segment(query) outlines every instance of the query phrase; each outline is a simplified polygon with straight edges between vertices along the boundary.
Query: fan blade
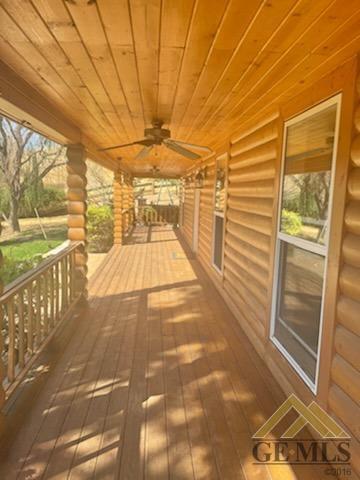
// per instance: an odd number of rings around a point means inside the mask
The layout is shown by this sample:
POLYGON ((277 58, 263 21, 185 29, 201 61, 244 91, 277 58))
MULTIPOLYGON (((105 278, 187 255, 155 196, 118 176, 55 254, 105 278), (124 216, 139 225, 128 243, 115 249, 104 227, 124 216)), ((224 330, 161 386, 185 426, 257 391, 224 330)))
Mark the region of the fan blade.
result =
POLYGON ((212 153, 213 151, 212 149, 206 146, 199 145, 186 142, 178 140, 172 139, 171 142, 176 143, 180 145, 194 149, 208 153, 212 153))
POLYGON ((98 149, 98 151, 105 151, 120 148, 131 146, 137 143, 138 142, 132 142, 130 143, 117 145, 104 148, 98 149))
POLYGON ((153 147, 153 145, 149 145, 151 146, 146 146, 142 149, 140 151, 135 157, 135 159, 142 159, 146 157, 149 154, 153 147))
POLYGON ((164 145, 168 148, 174 151, 179 154, 193 160, 195 160, 202 157, 201 156, 195 153, 188 150, 176 143, 172 141, 166 140, 163 141, 164 145))
POLYGON ((145 139, 138 140, 130 143, 117 145, 100 149, 97 151, 105 151, 120 148, 136 145, 138 144, 146 146, 150 146, 154 143, 153 139, 149 138, 145 138, 145 139))

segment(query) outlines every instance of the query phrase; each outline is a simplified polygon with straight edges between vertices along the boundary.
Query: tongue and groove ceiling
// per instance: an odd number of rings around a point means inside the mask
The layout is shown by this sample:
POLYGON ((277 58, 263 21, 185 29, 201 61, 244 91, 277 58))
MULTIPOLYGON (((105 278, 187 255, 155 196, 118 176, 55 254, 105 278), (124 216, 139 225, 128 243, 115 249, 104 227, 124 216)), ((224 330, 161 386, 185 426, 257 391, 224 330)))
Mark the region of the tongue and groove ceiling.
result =
MULTIPOLYGON (((264 0, 220 0, 0 0, 0 58, 12 69, 42 95, 99 147, 128 142, 143 138, 143 130, 155 118, 162 119, 174 138, 216 148, 246 121, 297 93, 360 50, 360 0, 264 0)), ((155 164, 163 176, 178 176, 190 167, 194 162, 159 146, 148 158, 140 160, 133 159, 141 147, 132 147, 111 152, 117 163, 136 174, 146 175, 155 164)))

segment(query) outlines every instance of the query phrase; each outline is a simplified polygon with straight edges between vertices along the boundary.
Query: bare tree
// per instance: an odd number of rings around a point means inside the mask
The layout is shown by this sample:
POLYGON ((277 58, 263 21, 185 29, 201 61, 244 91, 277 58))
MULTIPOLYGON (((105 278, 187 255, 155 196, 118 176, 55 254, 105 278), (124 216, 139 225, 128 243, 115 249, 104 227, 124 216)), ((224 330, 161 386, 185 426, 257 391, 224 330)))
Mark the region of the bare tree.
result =
POLYGON ((10 198, 10 208, 9 219, 13 231, 20 231, 20 227, 18 219, 19 205, 25 189, 29 185, 34 182, 39 182, 48 173, 53 169, 66 163, 65 161, 64 148, 24 127, 0 115, 0 169, 3 174, 5 182, 9 190, 10 198))

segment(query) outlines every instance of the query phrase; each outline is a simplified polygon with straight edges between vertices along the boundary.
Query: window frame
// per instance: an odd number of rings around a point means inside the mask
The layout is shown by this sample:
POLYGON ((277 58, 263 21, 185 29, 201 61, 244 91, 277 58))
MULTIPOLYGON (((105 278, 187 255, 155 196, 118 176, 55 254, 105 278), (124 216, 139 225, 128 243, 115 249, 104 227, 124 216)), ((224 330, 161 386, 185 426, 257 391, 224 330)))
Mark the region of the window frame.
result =
POLYGON ((274 278, 272 292, 272 299, 270 329, 270 340, 285 358, 311 391, 316 395, 318 391, 321 347, 323 335, 324 306, 326 302, 327 276, 329 241, 331 237, 331 232, 333 208, 333 194, 334 190, 340 127, 342 96, 343 94, 339 93, 325 100, 324 100, 287 120, 283 125, 283 134, 281 158, 281 172, 278 199, 278 206, 276 230, 274 270, 274 278), (298 237, 281 232, 281 218, 284 184, 287 138, 287 133, 289 126, 293 125, 336 104, 336 114, 334 134, 334 141, 331 164, 331 176, 328 215, 328 226, 323 245, 298 237), (275 336, 275 331, 277 316, 278 304, 281 292, 280 286, 282 269, 282 250, 281 246, 282 242, 289 244, 307 251, 324 257, 324 267, 321 304, 319 327, 319 336, 316 355, 315 381, 312 381, 302 368, 275 336))
POLYGON ((212 228, 212 236, 211 259, 211 265, 219 275, 223 276, 224 268, 225 244, 226 220, 227 198, 228 176, 228 155, 229 154, 225 153, 215 158, 215 173, 214 177, 213 198, 212 228), (224 188, 225 192, 224 199, 224 208, 222 212, 216 210, 216 187, 218 162, 222 161, 224 160, 225 166, 225 177, 224 188), (221 269, 214 263, 215 257, 215 231, 216 233, 215 225, 215 221, 216 217, 223 218, 223 226, 222 249, 222 254, 221 269))

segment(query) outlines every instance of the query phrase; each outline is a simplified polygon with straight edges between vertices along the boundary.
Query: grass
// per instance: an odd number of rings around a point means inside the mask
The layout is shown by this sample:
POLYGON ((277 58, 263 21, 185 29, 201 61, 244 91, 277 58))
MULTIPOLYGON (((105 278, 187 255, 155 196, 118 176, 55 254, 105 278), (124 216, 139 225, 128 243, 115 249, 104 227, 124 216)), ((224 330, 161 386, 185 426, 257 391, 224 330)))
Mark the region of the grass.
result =
POLYGON ((44 239, 42 233, 37 229, 31 229, 19 234, 15 237, 6 241, 0 242, 0 248, 4 257, 4 265, 2 270, 2 274, 5 284, 9 283, 14 280, 19 276, 37 265, 41 260, 41 256, 62 243, 67 237, 67 230, 66 225, 51 225, 46 228, 47 240, 44 239))

